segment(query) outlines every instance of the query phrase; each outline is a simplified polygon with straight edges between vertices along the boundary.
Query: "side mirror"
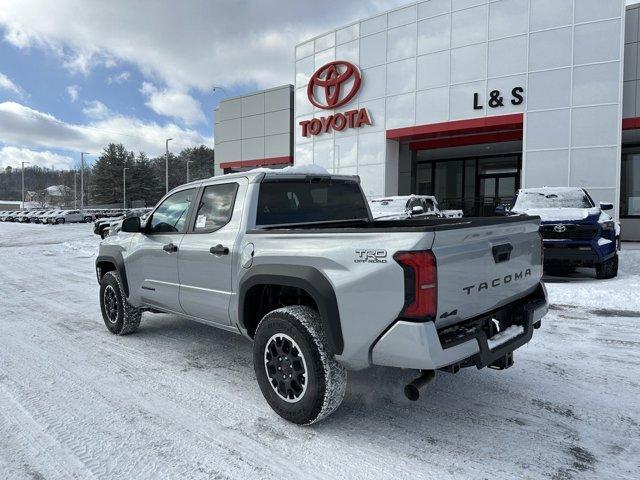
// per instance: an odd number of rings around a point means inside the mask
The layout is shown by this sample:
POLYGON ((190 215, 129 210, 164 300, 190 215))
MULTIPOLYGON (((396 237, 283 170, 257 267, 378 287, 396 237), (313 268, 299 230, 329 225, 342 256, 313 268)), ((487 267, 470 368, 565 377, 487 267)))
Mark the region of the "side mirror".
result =
POLYGON ((424 212, 424 208, 421 206, 414 206, 413 208, 412 206, 411 213, 412 215, 416 215, 423 214, 424 212))
POLYGON ((613 209, 613 205, 612 203, 604 202, 600 202, 600 208, 602 211, 611 210, 613 209))
POLYGON ((137 233, 141 231, 141 221, 139 217, 131 217, 125 218, 122 222, 121 231, 128 233, 137 233))

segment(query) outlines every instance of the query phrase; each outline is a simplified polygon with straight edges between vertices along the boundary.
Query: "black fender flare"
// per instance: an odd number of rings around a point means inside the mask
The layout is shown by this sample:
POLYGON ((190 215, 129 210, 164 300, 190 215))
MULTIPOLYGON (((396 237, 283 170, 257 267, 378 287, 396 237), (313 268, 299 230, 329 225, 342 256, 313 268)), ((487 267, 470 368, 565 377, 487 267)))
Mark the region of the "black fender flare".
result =
POLYGON ((244 319, 246 295, 253 286, 262 284, 273 285, 279 285, 303 289, 312 297, 318 307, 323 326, 327 335, 328 346, 331 352, 338 355, 342 353, 344 346, 337 300, 333 287, 327 278, 317 269, 309 266, 289 265, 258 265, 253 267, 241 279, 239 287, 239 301, 238 316, 241 327, 246 330, 244 319))
POLYGON ((96 259, 95 263, 98 282, 100 282, 102 275, 99 264, 104 263, 108 263, 113 264, 120 277, 124 291, 125 296, 129 298, 129 289, 125 267, 124 259, 123 259, 122 254, 119 248, 114 246, 105 246, 103 245, 99 256, 96 259))

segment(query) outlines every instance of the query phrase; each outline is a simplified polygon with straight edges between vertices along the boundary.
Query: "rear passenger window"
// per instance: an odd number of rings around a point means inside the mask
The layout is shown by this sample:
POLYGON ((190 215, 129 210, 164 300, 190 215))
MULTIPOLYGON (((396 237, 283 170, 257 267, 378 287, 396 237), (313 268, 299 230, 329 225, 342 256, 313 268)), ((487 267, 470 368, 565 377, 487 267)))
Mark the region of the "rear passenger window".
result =
POLYGON ((199 233, 212 232, 221 228, 231 220, 236 195, 238 188, 238 183, 229 183, 225 184, 212 185, 205 187, 196 215, 193 233, 199 233))
POLYGON ((261 226, 280 225, 334 221, 345 221, 359 219, 369 220, 369 213, 358 182, 352 180, 334 179, 312 182, 308 180, 294 179, 267 179, 261 182, 257 208, 256 225, 261 226))

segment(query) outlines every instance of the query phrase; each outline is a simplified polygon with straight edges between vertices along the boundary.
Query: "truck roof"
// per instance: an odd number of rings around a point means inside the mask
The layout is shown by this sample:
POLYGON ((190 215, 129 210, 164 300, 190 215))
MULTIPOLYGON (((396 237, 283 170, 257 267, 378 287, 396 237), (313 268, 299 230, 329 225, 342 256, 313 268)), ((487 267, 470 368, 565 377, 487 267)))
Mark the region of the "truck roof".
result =
POLYGON ((294 178, 303 178, 309 176, 329 176, 336 179, 349 179, 361 181, 357 175, 335 175, 328 172, 325 168, 318 165, 295 165, 279 169, 263 168, 258 168, 242 172, 237 172, 211 177, 207 179, 194 181, 179 187, 190 185, 197 185, 211 181, 230 180, 243 177, 248 178, 250 182, 259 181, 265 177, 282 177, 286 176, 294 178))

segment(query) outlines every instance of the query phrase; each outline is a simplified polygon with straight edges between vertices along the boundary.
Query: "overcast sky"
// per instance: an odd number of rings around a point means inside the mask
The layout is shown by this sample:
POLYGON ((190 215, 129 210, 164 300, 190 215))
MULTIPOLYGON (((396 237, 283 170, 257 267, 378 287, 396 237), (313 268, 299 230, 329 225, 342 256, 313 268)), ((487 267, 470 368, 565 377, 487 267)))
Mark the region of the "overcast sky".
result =
POLYGON ((213 145, 213 110, 221 98, 292 82, 294 45, 311 37, 340 26, 410 2, 406 0, 194 0, 0 0, 0 168, 8 165, 17 166, 21 160, 50 167, 75 167, 79 151, 98 152, 109 142, 122 142, 130 149, 155 155, 163 151, 165 138, 173 137, 172 150, 201 143, 213 145), (213 92, 214 85, 224 88, 213 92))
POLYGON ((17 165, 23 160, 49 167, 75 167, 79 151, 98 152, 109 142, 122 142, 130 149, 156 155, 164 149, 164 138, 173 137, 172 150, 200 143, 213 145, 213 110, 221 98, 292 82, 294 45, 306 39, 347 23, 409 2, 402 0, 349 1, 327 0, 321 3, 309 0, 135 0, 0 0, 0 168, 17 165), (224 89, 213 92, 214 85, 224 89))

